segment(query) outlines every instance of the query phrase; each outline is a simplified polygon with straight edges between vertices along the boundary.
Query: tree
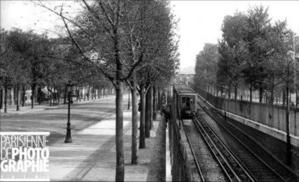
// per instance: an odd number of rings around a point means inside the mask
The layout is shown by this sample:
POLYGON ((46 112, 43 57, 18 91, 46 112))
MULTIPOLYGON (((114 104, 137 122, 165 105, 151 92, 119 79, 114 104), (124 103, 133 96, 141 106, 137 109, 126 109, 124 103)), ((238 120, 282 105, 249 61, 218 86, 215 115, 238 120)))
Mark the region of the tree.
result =
POLYGON ((285 74, 289 69, 289 65, 292 59, 290 55, 289 56, 289 51, 292 50, 292 46, 288 45, 293 43, 293 34, 286 26, 286 21, 282 22, 277 22, 267 31, 268 41, 268 47, 270 47, 268 53, 268 58, 266 62, 265 61, 267 75, 265 79, 265 84, 266 90, 270 92, 270 96, 269 103, 273 104, 274 100, 274 96, 275 88, 280 87, 286 83, 286 80, 290 80, 292 75, 285 74))
POLYGON ((219 67, 217 74, 217 79, 220 85, 226 84, 229 98, 231 94, 231 88, 234 87, 234 95, 237 100, 237 90, 240 84, 242 76, 242 71, 244 64, 248 58, 248 53, 247 48, 248 46, 246 41, 248 26, 248 17, 244 14, 239 12, 235 12, 234 16, 225 16, 222 27, 223 35, 223 39, 219 43, 219 50, 218 50, 220 54, 219 67))
POLYGON ((267 61, 271 48, 266 45, 268 40, 266 35, 270 27, 270 20, 268 10, 261 6, 262 7, 256 7, 248 10, 248 32, 247 41, 249 42, 248 47, 250 54, 250 58, 248 62, 248 67, 244 71, 245 75, 245 80, 249 80, 252 85, 255 89, 259 89, 259 99, 261 103, 262 97, 265 86, 264 81, 267 75, 265 62, 267 61))
MULTIPOLYGON (((139 148, 145 148, 145 136, 149 137, 149 132, 151 124, 151 118, 152 108, 151 103, 152 99, 149 95, 148 99, 145 97, 149 90, 151 90, 155 83, 159 78, 163 78, 163 74, 169 73, 173 76, 174 70, 178 67, 175 67, 177 60, 173 59, 176 55, 176 44, 173 40, 174 32, 172 32, 173 24, 172 16, 165 2, 153 1, 135 1, 140 4, 139 13, 135 16, 137 19, 135 24, 128 24, 129 30, 135 30, 129 33, 127 37, 128 39, 129 47, 128 47, 130 54, 128 55, 132 62, 137 62, 133 60, 143 59, 142 64, 137 70, 133 72, 131 81, 129 83, 132 93, 132 99, 133 105, 137 106, 137 99, 134 98, 136 90, 137 89, 140 95, 140 107, 141 111, 140 122, 140 131, 139 148), (146 105, 149 110, 146 114, 146 105)), ((136 146, 137 138, 134 138, 138 134, 133 134, 132 141, 132 149, 136 146)), ((137 118, 137 107, 133 107, 133 114, 132 119, 137 118)), ((137 121, 133 121, 133 132, 135 127, 137 128, 137 121)), ((134 159, 135 152, 132 152, 132 159, 134 159)))
MULTIPOLYGON (((36 94, 35 92, 36 86, 44 84, 45 75, 48 69, 49 61, 47 60, 48 56, 52 54, 51 50, 51 46, 49 41, 46 35, 39 35, 35 34, 31 31, 27 32, 23 32, 20 30, 16 30, 11 32, 8 38, 10 43, 10 47, 12 51, 16 54, 20 56, 20 60, 22 60, 21 66, 22 64, 25 71, 23 74, 18 71, 17 73, 20 73, 21 77, 24 77, 24 73, 27 73, 27 77, 30 81, 31 89, 32 93, 31 100, 31 108, 35 107, 34 106, 34 99, 36 94)), ((16 80, 22 80, 19 76, 16 80)))
POLYGON ((271 101, 273 103, 274 87, 278 85, 275 80, 281 80, 275 74, 279 75, 288 50, 285 41, 288 37, 290 31, 286 28, 286 22, 277 22, 272 26, 267 9, 261 6, 249 9, 247 14, 241 13, 237 13, 233 16, 226 16, 224 20, 222 29, 223 33, 223 39, 220 41, 219 46, 220 59, 218 65, 219 69, 218 70, 217 76, 219 84, 228 85, 228 89, 229 91, 232 84, 235 88, 235 99, 237 86, 243 83, 249 86, 250 94, 250 102, 252 102, 252 91, 258 89, 259 93, 260 102, 262 101, 263 93, 268 90, 271 92, 271 101))
POLYGON ((11 89, 15 88, 16 92, 16 109, 18 112, 19 108, 19 94, 20 86, 22 85, 26 85, 28 81, 29 76, 28 73, 28 62, 25 61, 23 55, 19 52, 15 48, 20 45, 18 41, 23 39, 24 38, 20 30, 16 29, 15 30, 8 32, 5 33, 5 43, 3 44, 5 51, 4 55, 3 53, 2 55, 3 67, 4 69, 2 73, 3 73, 3 81, 5 89, 5 112, 7 111, 6 107, 7 101, 7 91, 9 86, 11 89))
POLYGON ((216 86, 216 82, 217 64, 219 58, 217 45, 211 44, 205 44, 203 49, 196 57, 196 63, 194 81, 196 83, 195 88, 196 89, 204 88, 205 89, 212 86, 212 87, 216 86))

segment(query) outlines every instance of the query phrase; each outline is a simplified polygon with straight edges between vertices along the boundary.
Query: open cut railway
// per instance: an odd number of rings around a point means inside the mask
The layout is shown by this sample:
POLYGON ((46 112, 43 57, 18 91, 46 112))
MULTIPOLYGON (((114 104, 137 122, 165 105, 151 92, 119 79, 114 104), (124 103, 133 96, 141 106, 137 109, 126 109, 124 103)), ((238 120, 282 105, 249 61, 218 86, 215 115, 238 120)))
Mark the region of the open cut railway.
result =
MULTIPOLYGON (((196 117, 193 121, 195 127, 202 137, 211 152, 215 159, 218 163, 226 177, 226 181, 233 182, 240 181, 238 182, 245 181, 252 182, 257 181, 241 163, 234 155, 225 145, 221 140, 215 133, 208 125, 208 124, 198 120, 196 117)), ((192 151, 194 151, 193 147, 192 146, 197 144, 192 143, 190 139, 187 138, 192 151)), ((198 157, 194 156, 195 160, 198 157)), ((196 163, 200 163, 197 160, 196 163)), ((192 152, 193 154, 196 152, 192 152)), ((199 171, 201 171, 200 168, 199 171)))
POLYGON ((229 146, 225 145, 209 125, 199 114, 193 120, 197 128, 205 140, 211 151, 226 175, 229 182, 230 181, 259 181, 272 182, 276 181, 283 182, 295 182, 299 180, 295 173, 282 163, 270 153, 257 143, 249 136, 245 134, 237 128, 225 121, 225 118, 212 108, 207 106, 203 99, 199 97, 198 103, 201 109, 206 113, 226 132, 229 139, 229 146))
POLYGON ((237 181, 245 181, 252 182, 256 181, 254 178, 246 168, 241 163, 228 148, 216 134, 208 125, 208 124, 197 118, 196 117, 193 121, 195 126, 200 133, 210 150, 216 160, 225 174, 225 177, 226 175, 228 181, 232 182, 237 181))

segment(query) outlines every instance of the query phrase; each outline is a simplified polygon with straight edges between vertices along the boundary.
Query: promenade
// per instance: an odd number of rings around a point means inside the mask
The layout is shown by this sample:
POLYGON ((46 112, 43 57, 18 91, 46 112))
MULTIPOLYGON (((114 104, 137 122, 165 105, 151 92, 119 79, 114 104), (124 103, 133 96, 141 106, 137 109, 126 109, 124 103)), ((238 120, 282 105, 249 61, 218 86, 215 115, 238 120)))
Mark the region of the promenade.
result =
MULTIPOLYGON (((66 126, 66 105, 50 107, 41 106, 34 109, 28 109, 19 113, 9 113, 5 114, 1 113, 1 131, 50 131, 49 139, 50 155, 50 181, 115 181, 115 175, 116 153, 115 148, 115 119, 114 106, 115 96, 110 96, 100 99, 82 103, 76 103, 72 105, 71 113, 72 143, 64 143, 66 126)), ((165 142, 163 126, 160 121, 154 121, 151 133, 151 138, 146 139, 146 149, 138 149, 138 165, 131 165, 131 111, 124 109, 124 138, 125 160, 125 181, 160 181, 165 179, 165 142)), ((127 97, 124 100, 124 108, 127 108, 127 97)))

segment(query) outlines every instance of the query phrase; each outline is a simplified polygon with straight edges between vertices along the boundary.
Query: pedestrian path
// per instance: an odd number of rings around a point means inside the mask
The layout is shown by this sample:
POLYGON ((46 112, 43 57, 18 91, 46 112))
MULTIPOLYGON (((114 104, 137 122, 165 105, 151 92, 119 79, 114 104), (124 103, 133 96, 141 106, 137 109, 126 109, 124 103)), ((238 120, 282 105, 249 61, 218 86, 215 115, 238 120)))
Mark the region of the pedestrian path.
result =
MULTIPOLYGON (((115 181, 115 175, 116 156, 115 139, 115 96, 110 96, 94 101, 73 103, 71 110, 72 143, 64 143, 66 120, 66 111, 67 105, 35 107, 34 109, 29 108, 21 114, 14 114, 14 112, 7 113, 4 117, 1 112, 1 131, 34 131, 45 131, 50 132, 48 145, 50 149, 50 166, 49 175, 51 181, 115 181)), ((151 137, 146 139, 146 149, 138 149, 138 165, 131 165, 131 111, 124 109, 124 138, 125 178, 126 181, 160 181, 165 178, 163 166, 165 166, 165 162, 163 156, 165 157, 163 145, 163 128, 159 119, 153 122, 153 127, 151 131, 151 137)), ((124 96, 123 108, 127 108, 128 97, 124 96)))
MULTIPOLYGON (((66 104, 62 104, 51 106, 48 104, 40 104, 42 105, 35 104, 33 109, 32 107, 31 109, 31 105, 25 105, 24 107, 22 106, 18 107, 21 109, 18 111, 16 111, 16 105, 11 105, 7 106, 7 113, 4 113, 4 108, 0 109, 0 113, 2 116, 17 115, 21 114, 38 112, 43 110, 50 109, 54 109, 58 108, 65 107, 68 105, 66 104)), ((108 96, 102 97, 97 99, 83 100, 77 102, 76 100, 74 103, 75 104, 83 104, 95 102, 100 101, 98 100, 108 99, 115 96, 110 95, 108 96)))
POLYGON ((4 109, 1 109, 0 111, 1 115, 11 115, 20 114, 37 112, 45 109, 50 107, 53 108, 57 108, 58 106, 41 105, 35 105, 33 109, 32 110, 31 106, 23 106, 25 107, 20 106, 20 110, 18 111, 16 111, 16 106, 8 106, 7 111, 7 113, 4 113, 4 109))
MULTIPOLYGON (((116 162, 115 143, 115 114, 103 120, 75 133, 72 134, 73 143, 65 144, 61 139, 50 146, 50 177, 51 181, 115 181, 115 166, 116 162)), ((131 165, 131 113, 130 111, 124 111, 124 139, 125 161, 125 181, 156 181, 163 178, 163 163, 166 163, 162 160, 155 160, 155 158, 159 158, 159 155, 163 154, 163 148, 161 149, 162 136, 164 131, 159 121, 153 121, 153 128, 151 131, 151 138, 146 139, 147 148, 138 150, 138 165, 131 165)))

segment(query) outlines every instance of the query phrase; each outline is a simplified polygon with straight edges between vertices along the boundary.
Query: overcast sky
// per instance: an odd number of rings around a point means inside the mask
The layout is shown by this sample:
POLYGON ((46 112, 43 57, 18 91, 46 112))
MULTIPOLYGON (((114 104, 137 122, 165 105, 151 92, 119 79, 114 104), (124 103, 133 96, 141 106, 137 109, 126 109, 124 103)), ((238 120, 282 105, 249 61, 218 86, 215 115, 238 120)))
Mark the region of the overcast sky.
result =
MULTIPOLYGON (((256 5, 263 5, 269 8, 270 17, 274 20, 287 20, 289 29, 290 28, 298 34, 299 34, 299 1, 194 1, 178 0, 174 1, 171 1, 171 6, 175 15, 179 21, 177 28, 177 32, 180 38, 179 49, 180 54, 181 70, 183 71, 194 72, 195 58, 197 54, 201 51, 205 43, 217 43, 217 40, 221 38, 221 27, 224 16, 229 15, 233 15, 237 10, 243 12, 256 5)), ((7 29, 14 27, 20 28, 26 30, 32 29, 38 32, 43 32, 47 30, 54 32, 58 30, 59 34, 64 31, 60 29, 56 29, 61 25, 61 20, 46 10, 42 8, 35 6, 29 1, 0 0, 1 6, 1 27, 7 29)), ((53 6, 59 4, 63 1, 50 1, 53 6)))

